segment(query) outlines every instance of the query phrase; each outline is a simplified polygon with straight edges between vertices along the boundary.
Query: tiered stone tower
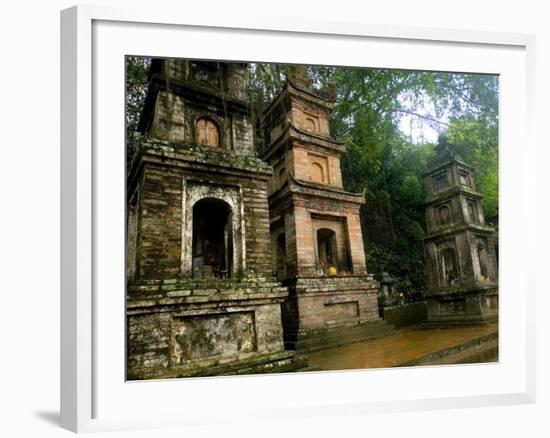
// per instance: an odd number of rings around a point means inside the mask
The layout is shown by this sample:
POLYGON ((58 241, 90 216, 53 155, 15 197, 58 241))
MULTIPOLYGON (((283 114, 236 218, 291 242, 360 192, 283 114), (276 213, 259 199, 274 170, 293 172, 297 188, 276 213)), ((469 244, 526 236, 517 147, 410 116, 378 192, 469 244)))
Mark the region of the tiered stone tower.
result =
POLYGON ((495 229, 485 223, 482 205, 482 195, 476 191, 473 168, 464 162, 459 155, 449 150, 446 138, 442 136, 437 147, 437 156, 424 176, 425 188, 427 194, 426 211, 426 221, 427 233, 424 240, 426 272, 428 289, 425 295, 428 307, 428 315, 427 326, 484 324, 497 320, 498 315, 498 272, 497 265, 498 249, 495 229))
POLYGON ((289 293, 272 275, 267 187, 272 175, 272 168, 256 157, 254 131, 246 96, 244 77, 246 65, 178 60, 154 60, 151 67, 149 90, 140 126, 145 138, 133 159, 128 178, 127 304, 128 378, 132 379, 288 371, 304 365, 290 352, 284 351, 280 305, 289 293))
POLYGON ((378 283, 367 274, 359 210, 364 203, 364 195, 343 191, 340 158, 345 150, 345 145, 334 140, 330 135, 328 115, 334 104, 334 97, 328 92, 317 92, 312 90, 303 70, 294 77, 287 80, 283 89, 264 112, 263 117, 267 146, 260 156, 274 167, 274 173, 269 185, 269 201, 271 236, 273 255, 273 270, 279 280, 289 287, 290 295, 283 305, 283 321, 286 347, 301 350, 309 350, 369 338, 389 329, 378 316, 377 295, 378 283))

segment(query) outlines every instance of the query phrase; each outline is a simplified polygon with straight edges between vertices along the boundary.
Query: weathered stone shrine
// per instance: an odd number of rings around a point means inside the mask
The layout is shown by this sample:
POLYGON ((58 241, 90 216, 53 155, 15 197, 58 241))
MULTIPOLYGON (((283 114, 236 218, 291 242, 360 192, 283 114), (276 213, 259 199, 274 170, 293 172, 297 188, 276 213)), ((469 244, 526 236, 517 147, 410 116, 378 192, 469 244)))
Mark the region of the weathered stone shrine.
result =
POLYGON ((482 207, 482 195, 475 190, 474 170, 457 154, 449 150, 445 137, 440 137, 437 154, 424 178, 427 196, 426 207, 426 222, 427 232, 424 242, 426 272, 428 289, 425 294, 428 310, 427 326, 444 326, 478 324, 484 324, 495 321, 498 317, 498 235, 494 228, 486 224, 482 207))
POLYGON ((289 296, 283 303, 283 322, 286 347, 301 350, 312 350, 332 345, 365 339, 384 333, 390 329, 378 316, 377 293, 378 283, 367 273, 359 211, 364 202, 364 195, 343 191, 340 161, 345 145, 334 140, 330 135, 328 117, 334 105, 334 90, 313 91, 303 71, 287 81, 283 89, 264 112, 263 117, 267 147, 261 152, 261 157, 273 166, 274 172, 269 184, 269 203, 273 270, 281 281, 289 287, 289 296))
POLYGON ((150 84, 140 125, 145 138, 131 163, 128 180, 127 315, 127 379, 289 371, 304 366, 304 361, 296 358, 294 352, 284 351, 280 304, 287 299, 288 289, 273 279, 267 195, 273 168, 256 157, 254 128, 246 98, 244 75, 247 65, 177 60, 154 60, 151 67, 150 84))

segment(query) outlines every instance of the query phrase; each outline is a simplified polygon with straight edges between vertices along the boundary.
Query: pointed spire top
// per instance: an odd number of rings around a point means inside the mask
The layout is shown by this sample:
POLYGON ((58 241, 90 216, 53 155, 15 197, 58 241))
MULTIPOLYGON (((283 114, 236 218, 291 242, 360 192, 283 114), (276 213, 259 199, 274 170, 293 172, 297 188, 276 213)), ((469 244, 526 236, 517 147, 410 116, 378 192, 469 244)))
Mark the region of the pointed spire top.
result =
POLYGON ((430 168, 434 168, 448 162, 457 161, 464 162, 463 158, 458 154, 453 146, 449 141, 448 135, 445 133, 440 133, 438 137, 438 143, 435 148, 436 156, 431 160, 430 164, 430 168))
POLYGON ((303 65, 295 65, 288 74, 289 79, 294 82, 308 89, 310 85, 310 80, 308 76, 307 66, 303 65))
POLYGON ((445 152, 448 148, 449 143, 448 141, 448 137, 446 133, 440 133, 438 137, 438 144, 435 149, 438 154, 441 154, 445 152))

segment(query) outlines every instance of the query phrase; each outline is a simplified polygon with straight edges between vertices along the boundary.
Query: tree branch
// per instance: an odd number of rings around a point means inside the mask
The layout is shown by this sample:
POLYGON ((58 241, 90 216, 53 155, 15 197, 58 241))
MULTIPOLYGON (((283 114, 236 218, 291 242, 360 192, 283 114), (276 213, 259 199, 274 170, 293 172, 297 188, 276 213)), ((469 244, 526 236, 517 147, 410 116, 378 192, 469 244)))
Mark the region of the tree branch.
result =
POLYGON ((430 121, 444 126, 446 127, 450 127, 450 125, 449 124, 433 118, 429 116, 421 114, 411 111, 403 109, 393 109, 392 111, 406 114, 410 115, 430 121))

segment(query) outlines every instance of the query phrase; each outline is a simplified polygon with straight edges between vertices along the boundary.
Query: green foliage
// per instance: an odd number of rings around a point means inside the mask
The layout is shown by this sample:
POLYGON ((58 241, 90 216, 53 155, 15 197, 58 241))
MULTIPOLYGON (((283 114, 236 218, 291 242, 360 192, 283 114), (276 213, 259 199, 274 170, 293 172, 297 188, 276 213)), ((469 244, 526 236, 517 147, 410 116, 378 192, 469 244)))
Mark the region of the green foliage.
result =
POLYGON ((453 148, 463 157, 466 162, 475 166, 476 190, 484 194, 484 212, 487 218, 498 214, 498 125, 486 123, 484 120, 477 119, 466 116, 462 116, 453 119, 450 127, 448 131, 449 141, 453 148))
MULTIPOLYGON (((127 154, 129 158, 132 157, 139 140, 139 136, 137 130, 147 91, 147 81, 150 62, 150 58, 137 57, 129 55, 126 59, 126 126, 127 154)), ((128 158, 127 162, 131 161, 128 158)))

